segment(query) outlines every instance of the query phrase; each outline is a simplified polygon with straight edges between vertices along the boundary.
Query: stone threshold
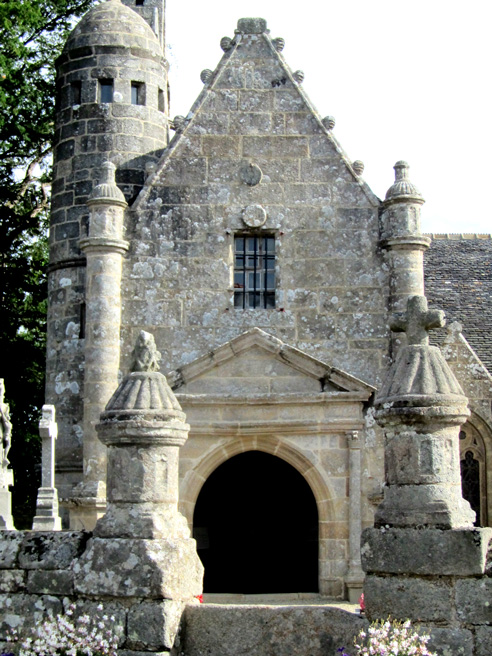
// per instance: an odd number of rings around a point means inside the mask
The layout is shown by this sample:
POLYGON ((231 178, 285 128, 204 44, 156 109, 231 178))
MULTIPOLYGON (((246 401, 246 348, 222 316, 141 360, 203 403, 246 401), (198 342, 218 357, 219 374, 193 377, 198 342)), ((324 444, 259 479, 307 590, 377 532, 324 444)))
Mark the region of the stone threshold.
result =
POLYGON ((359 606, 342 600, 330 598, 316 593, 274 593, 252 594, 228 593, 203 593, 203 603, 217 605, 240 605, 263 606, 324 606, 337 608, 358 615, 359 606))

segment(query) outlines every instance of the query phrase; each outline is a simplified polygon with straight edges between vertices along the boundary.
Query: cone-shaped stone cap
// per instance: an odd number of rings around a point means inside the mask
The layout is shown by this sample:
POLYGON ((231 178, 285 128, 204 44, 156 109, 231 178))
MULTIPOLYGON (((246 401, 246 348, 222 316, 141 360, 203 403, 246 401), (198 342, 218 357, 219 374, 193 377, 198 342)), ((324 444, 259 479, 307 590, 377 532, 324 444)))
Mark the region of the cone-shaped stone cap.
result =
POLYGON ((157 37, 147 22, 138 14, 119 0, 109 0, 96 5, 87 12, 69 36, 64 49, 67 52, 82 47, 106 46, 124 48, 129 51, 133 48, 139 48, 154 56, 162 58, 162 50, 157 37))
POLYGON ((100 423, 96 427, 101 441, 106 444, 131 443, 156 443, 179 446, 186 441, 189 427, 185 422, 186 416, 168 384, 164 375, 158 372, 160 355, 156 348, 153 335, 141 330, 133 352, 134 360, 132 370, 122 381, 106 406, 105 410, 101 415, 100 423))
POLYGON ((395 181, 386 194, 386 201, 411 200, 422 203, 425 201, 417 188, 408 178, 409 164, 404 161, 399 161, 394 165, 395 175, 395 181))
POLYGON ((396 359, 376 398, 376 406, 386 406, 386 411, 391 412, 390 406, 413 409, 434 406, 440 409, 438 414, 443 414, 443 406, 458 407, 466 414, 467 399, 453 373, 446 362, 439 348, 429 345, 428 331, 433 328, 441 327, 445 324, 444 313, 438 310, 428 310, 427 301, 424 296, 413 296, 408 299, 407 312, 395 315, 391 323, 391 329, 396 332, 406 332, 408 344, 400 348, 396 359))

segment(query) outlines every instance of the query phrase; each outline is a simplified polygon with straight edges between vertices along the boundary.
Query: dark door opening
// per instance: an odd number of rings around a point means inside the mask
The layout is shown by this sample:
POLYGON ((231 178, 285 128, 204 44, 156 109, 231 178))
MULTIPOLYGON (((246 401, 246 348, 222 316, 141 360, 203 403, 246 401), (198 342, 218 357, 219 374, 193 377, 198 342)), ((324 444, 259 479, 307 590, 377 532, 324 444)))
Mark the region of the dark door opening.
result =
POLYGON ((315 500, 309 485, 298 471, 280 458, 258 451, 251 451, 231 458, 216 469, 202 487, 195 507, 193 523, 199 554, 205 569, 204 592, 253 593, 318 592, 318 514, 315 500))

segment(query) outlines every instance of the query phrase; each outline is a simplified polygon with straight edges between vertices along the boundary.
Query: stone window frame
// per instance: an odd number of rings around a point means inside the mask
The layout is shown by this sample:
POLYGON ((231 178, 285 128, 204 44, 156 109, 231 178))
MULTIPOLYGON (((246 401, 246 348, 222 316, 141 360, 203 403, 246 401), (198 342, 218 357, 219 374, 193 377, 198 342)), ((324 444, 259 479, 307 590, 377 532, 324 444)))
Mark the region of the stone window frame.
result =
POLYGON ((135 106, 146 106, 146 87, 144 82, 133 80, 130 86, 130 103, 135 106))
POLYGON ((486 457, 485 444, 481 435, 474 426, 468 422, 465 423, 460 432, 459 449, 460 447, 460 463, 464 460, 467 452, 471 452, 479 464, 480 509, 479 526, 487 526, 487 486, 486 457))
POLYGON ((265 311, 277 309, 277 298, 278 280, 277 265, 278 241, 276 232, 271 230, 256 230, 246 229, 236 230, 232 236, 232 246, 233 306, 235 310, 254 310, 265 311), (266 242, 267 248, 260 257, 265 258, 265 267, 262 266, 260 272, 254 267, 252 271, 246 264, 247 253, 246 244, 243 253, 243 264, 242 273, 245 279, 248 274, 253 274, 254 285, 256 281, 256 275, 259 274, 260 292, 255 287, 252 293, 260 295, 260 301, 257 306, 256 303, 252 306, 246 305, 246 295, 251 293, 248 286, 241 295, 244 302, 236 304, 240 296, 237 290, 236 274, 241 274, 240 267, 236 266, 236 240, 249 238, 260 239, 264 240, 273 239, 274 250, 273 253, 273 267, 268 267, 268 263, 271 259, 268 250, 268 242, 266 242), (269 286, 268 281, 268 276, 273 276, 273 284, 269 286), (272 305, 266 305, 273 300, 272 305))
POLYGON ((101 104, 108 104, 113 102, 114 96, 114 80, 110 78, 98 79, 98 99, 101 104), (110 91, 111 99, 106 99, 106 95, 109 89, 112 91, 110 91))

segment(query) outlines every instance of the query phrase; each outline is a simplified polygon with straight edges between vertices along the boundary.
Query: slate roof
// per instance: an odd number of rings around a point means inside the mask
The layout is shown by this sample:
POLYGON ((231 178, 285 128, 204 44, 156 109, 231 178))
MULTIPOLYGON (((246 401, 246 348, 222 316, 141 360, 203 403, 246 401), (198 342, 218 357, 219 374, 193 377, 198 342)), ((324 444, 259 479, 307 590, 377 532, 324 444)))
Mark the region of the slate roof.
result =
POLYGON ((458 320, 463 326, 463 335, 486 367, 492 374, 492 235, 430 235, 433 242, 424 257, 425 288, 429 306, 444 310, 448 324, 458 320))

